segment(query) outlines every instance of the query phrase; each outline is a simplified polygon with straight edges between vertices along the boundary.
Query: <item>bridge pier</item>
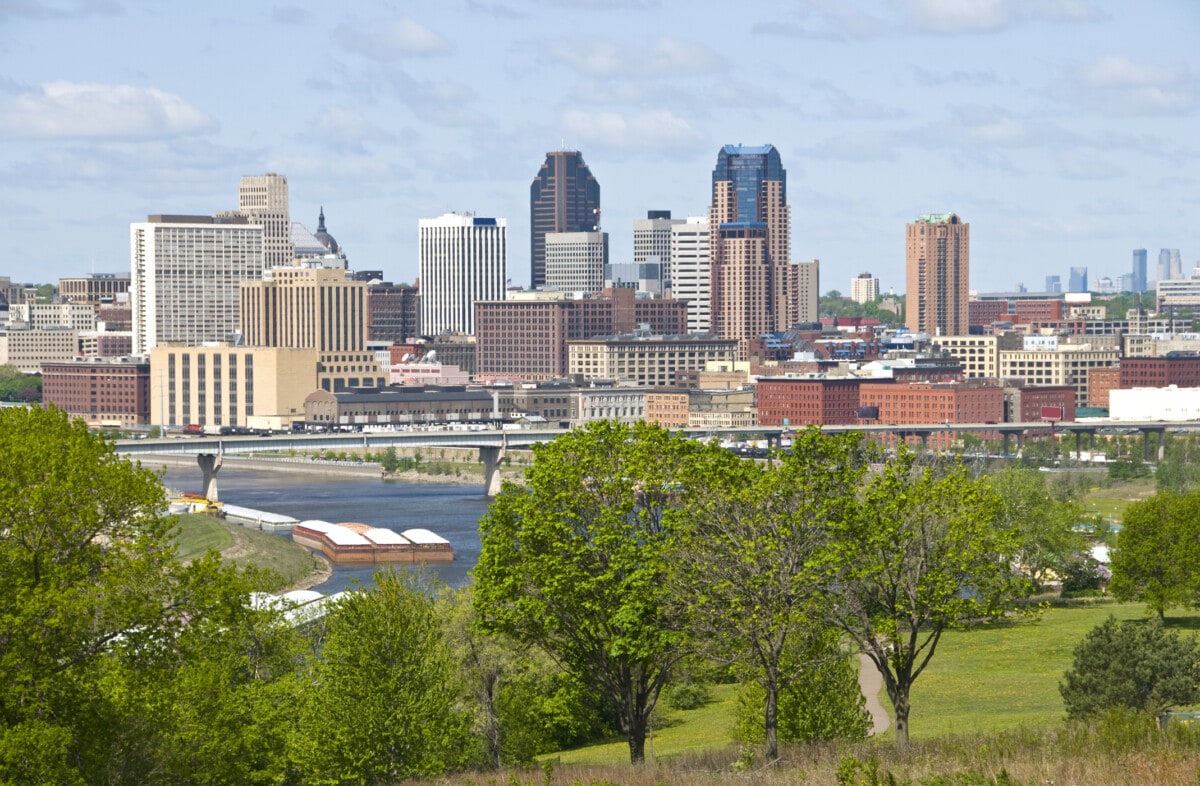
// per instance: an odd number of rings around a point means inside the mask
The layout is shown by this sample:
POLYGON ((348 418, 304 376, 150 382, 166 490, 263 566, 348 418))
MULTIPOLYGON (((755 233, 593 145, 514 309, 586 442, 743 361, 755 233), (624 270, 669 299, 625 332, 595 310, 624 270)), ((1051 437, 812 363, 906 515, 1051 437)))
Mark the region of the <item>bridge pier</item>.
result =
POLYGON ((479 450, 480 459, 484 466, 484 489, 487 497, 496 497, 500 492, 502 484, 500 469, 501 463, 506 454, 506 442, 497 447, 481 446, 479 450))
POLYGON ((196 456, 203 476, 202 488, 201 493, 207 499, 213 502, 218 501, 218 488, 216 480, 216 476, 221 466, 222 458, 220 453, 214 454, 201 453, 196 456))
POLYGON ((1143 457, 1144 461, 1149 462, 1150 458, 1150 437, 1151 433, 1157 434, 1157 461, 1161 462, 1164 452, 1163 439, 1163 435, 1165 428, 1143 428, 1142 431, 1144 440, 1143 457))

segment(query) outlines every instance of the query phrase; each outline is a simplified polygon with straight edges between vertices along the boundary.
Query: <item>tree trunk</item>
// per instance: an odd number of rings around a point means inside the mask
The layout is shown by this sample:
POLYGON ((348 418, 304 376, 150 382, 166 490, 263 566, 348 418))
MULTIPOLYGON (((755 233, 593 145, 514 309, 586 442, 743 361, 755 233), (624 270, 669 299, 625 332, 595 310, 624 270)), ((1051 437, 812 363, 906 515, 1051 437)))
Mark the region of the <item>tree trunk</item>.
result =
POLYGON ((627 738, 630 754, 630 758, 631 764, 640 764, 644 762, 645 756, 646 723, 644 718, 636 718, 631 721, 630 728, 627 734, 627 738))
POLYGON ((764 723, 766 754, 768 761, 775 761, 778 757, 778 685, 775 679, 767 679, 764 718, 764 723))
POLYGON ((905 748, 909 741, 909 717, 910 707, 908 686, 898 686, 893 701, 894 710, 896 718, 896 743, 898 748, 905 748))

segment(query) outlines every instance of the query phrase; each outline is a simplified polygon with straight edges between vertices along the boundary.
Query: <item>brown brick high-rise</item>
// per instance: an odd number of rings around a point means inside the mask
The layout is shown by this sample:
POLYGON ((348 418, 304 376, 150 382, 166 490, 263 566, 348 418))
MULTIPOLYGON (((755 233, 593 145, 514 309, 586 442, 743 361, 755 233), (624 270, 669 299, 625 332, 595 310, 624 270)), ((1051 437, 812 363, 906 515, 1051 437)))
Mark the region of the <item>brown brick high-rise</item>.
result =
POLYGON ((925 214, 906 226, 906 324, 911 332, 932 335, 966 335, 969 331, 969 224, 963 223, 955 213, 942 214, 925 214))

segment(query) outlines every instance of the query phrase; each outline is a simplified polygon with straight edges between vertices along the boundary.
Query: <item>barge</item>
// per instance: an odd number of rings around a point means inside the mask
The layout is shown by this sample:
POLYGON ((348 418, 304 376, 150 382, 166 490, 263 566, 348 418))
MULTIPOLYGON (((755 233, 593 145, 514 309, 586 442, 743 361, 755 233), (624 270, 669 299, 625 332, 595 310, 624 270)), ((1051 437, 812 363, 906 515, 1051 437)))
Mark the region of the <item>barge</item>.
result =
POLYGON ((426 529, 416 528, 400 532, 351 522, 335 524, 318 520, 307 520, 297 524, 291 529, 293 541, 305 547, 319 552, 334 564, 357 564, 396 563, 413 564, 449 562, 453 560, 453 551, 448 540, 426 529))

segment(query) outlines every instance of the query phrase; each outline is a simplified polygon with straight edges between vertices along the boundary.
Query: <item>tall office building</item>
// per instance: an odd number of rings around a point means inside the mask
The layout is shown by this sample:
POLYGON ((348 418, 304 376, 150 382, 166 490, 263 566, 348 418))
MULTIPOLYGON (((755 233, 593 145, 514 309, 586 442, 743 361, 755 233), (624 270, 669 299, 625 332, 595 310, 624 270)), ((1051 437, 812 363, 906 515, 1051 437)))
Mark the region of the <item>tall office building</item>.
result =
POLYGON ((1088 270, 1086 266, 1072 266, 1069 271, 1068 292, 1089 292, 1088 275, 1088 270))
POLYGON ((1061 277, 1058 275, 1049 275, 1045 277, 1045 292, 1049 294, 1053 294, 1062 293, 1062 288, 1061 277))
POLYGON ((150 215, 147 222, 131 223, 131 261, 130 298, 133 326, 133 354, 146 354, 160 342, 182 343, 188 345, 229 340, 238 329, 239 289, 241 282, 261 280, 264 265, 263 250, 264 229, 242 216, 217 216, 150 215))
POLYGON ((474 302, 481 300, 503 300, 506 292, 507 269, 506 258, 506 219, 476 217, 467 213, 447 213, 437 219, 419 219, 419 265, 421 296, 421 323, 423 332, 430 336, 451 333, 474 334, 474 302))
POLYGON ((324 267, 315 260, 300 265, 266 269, 260 281, 241 283, 240 325, 247 346, 314 349, 318 351, 317 384, 323 389, 333 391, 364 387, 380 387, 386 385, 386 377, 373 352, 366 351, 367 313, 367 283, 353 280, 349 271, 324 267))
POLYGON ((670 210, 653 210, 647 212, 647 219, 635 219, 633 223, 633 263, 638 264, 656 259, 665 264, 669 263, 672 227, 684 223, 683 219, 672 219, 670 210))
POLYGON ((785 329, 796 321, 799 313, 798 294, 792 290, 793 276, 788 275, 786 268, 790 258, 790 210, 786 201, 786 175, 778 151, 771 145, 758 146, 724 145, 720 151, 712 177, 712 201, 709 214, 712 327, 718 337, 736 339, 739 343, 739 359, 748 359, 750 342, 763 334, 785 329))
POLYGON ((864 304, 878 299, 880 288, 879 279, 868 272, 864 272, 851 280, 850 297, 855 303, 864 304))
POLYGON ((1140 293, 1146 291, 1147 287, 1147 249, 1133 249, 1132 256, 1131 286, 1129 291, 1140 293))
POLYGON ((292 246, 288 183, 285 176, 273 173, 258 176, 243 176, 240 181, 238 211, 253 223, 262 224, 264 232, 264 267, 290 266, 294 260, 294 250, 292 246))
POLYGON ((1179 249, 1167 249, 1165 248, 1160 250, 1158 264, 1158 276, 1157 280, 1161 281, 1170 280, 1179 280, 1183 278, 1182 271, 1181 255, 1179 249))
POLYGON ((712 331, 711 306, 709 224, 707 217, 688 217, 684 222, 671 225, 669 278, 672 298, 687 301, 687 332, 692 333, 708 333, 712 331))
POLYGON ((553 232, 585 232, 600 231, 600 187, 578 151, 553 151, 546 154, 546 159, 532 183, 530 191, 531 288, 539 288, 546 285, 545 253, 545 234, 553 232))
POLYGON ((565 232, 561 233, 546 233, 545 238, 545 283, 543 288, 547 290, 589 293, 599 292, 604 286, 605 268, 608 263, 609 238, 606 232, 565 232))
POLYGON ((968 333, 969 269, 969 225, 952 213, 925 214, 906 226, 906 323, 912 333, 922 332, 931 335, 964 335, 968 333))

